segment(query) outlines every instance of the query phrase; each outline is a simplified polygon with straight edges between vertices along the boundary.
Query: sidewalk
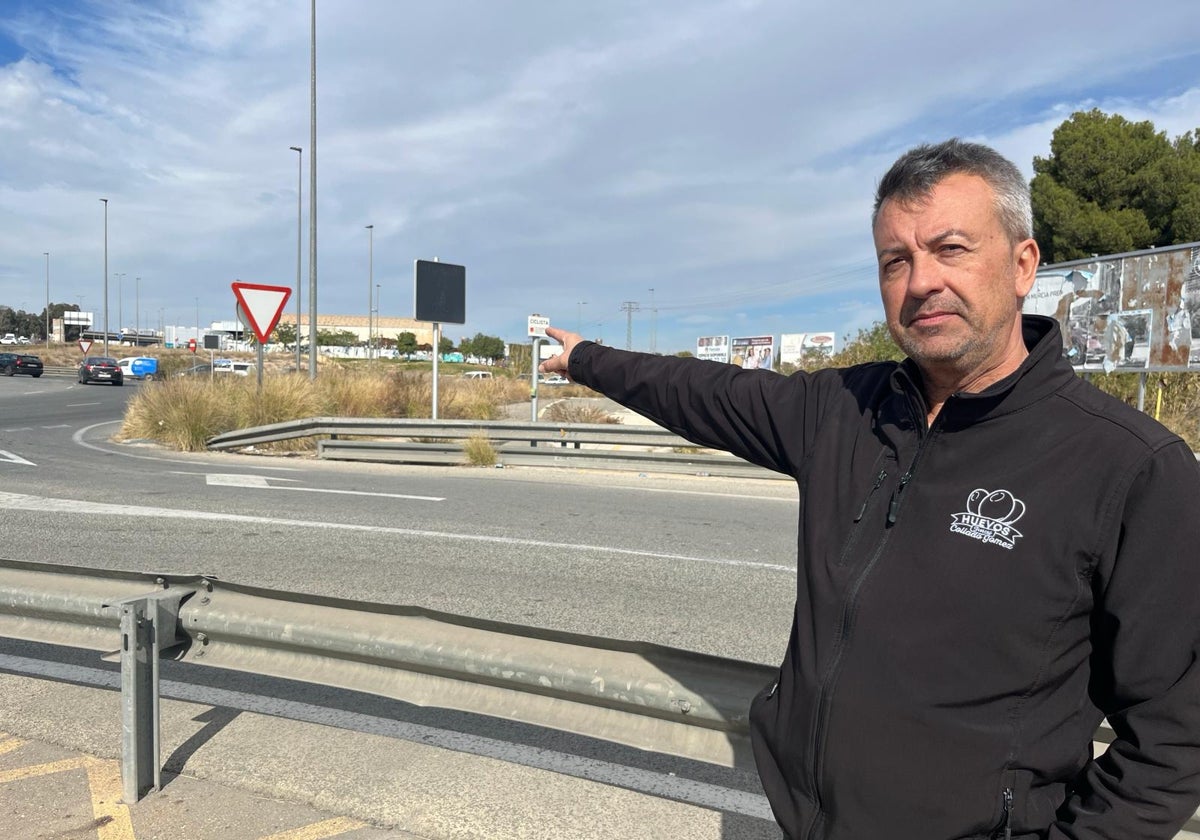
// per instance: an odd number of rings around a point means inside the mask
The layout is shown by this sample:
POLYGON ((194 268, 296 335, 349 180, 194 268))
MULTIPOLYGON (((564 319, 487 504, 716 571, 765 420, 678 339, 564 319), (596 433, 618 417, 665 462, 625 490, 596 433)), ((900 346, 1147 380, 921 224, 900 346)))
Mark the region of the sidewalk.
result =
POLYGON ((161 701, 162 755, 165 766, 183 769, 180 774, 164 773, 164 788, 129 806, 120 802, 120 696, 112 690, 0 672, 0 835, 9 840, 315 840, 337 837, 353 840, 469 838, 483 840, 594 840, 684 837, 694 840, 773 840, 779 833, 766 823, 584 779, 420 743, 222 707, 168 699, 161 701))

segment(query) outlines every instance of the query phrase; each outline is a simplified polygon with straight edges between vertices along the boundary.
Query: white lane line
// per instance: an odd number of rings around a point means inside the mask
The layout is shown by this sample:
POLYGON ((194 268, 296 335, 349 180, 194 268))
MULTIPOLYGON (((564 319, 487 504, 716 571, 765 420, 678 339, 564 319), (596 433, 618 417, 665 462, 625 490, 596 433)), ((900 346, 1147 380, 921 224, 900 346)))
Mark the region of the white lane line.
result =
POLYGON ((66 407, 84 407, 100 405, 103 403, 97 402, 87 402, 89 403, 66 404, 65 408, 66 407))
POLYGON ((225 522, 385 534, 442 540, 537 548, 683 561, 722 566, 759 569, 795 575, 796 569, 784 565, 722 558, 702 557, 619 548, 610 546, 567 543, 506 537, 433 531, 392 527, 316 521, 127 505, 41 497, 22 494, 0 492, 0 509, 23 510, 46 513, 140 517, 225 522))
POLYGON ((34 427, 14 427, 8 428, 2 430, 4 433, 33 430, 34 427))
MULTIPOLYGON (((87 433, 102 426, 119 424, 124 421, 118 419, 94 424, 77 430, 72 434, 72 441, 78 445, 106 455, 119 455, 127 458, 177 464, 195 465, 195 462, 183 459, 169 458, 136 454, 116 448, 107 448, 89 443, 83 439, 87 433)), ((264 466, 255 467, 262 470, 293 472, 303 472, 300 468, 264 466)))
POLYGON ((301 487, 279 486, 272 485, 268 481, 299 481, 295 479, 284 479, 244 474, 206 474, 206 483, 210 486, 219 486, 320 493, 362 496, 437 502, 445 501, 444 497, 436 497, 376 492, 301 487))
POLYGON ((56 424, 54 425, 45 425, 40 428, 46 429, 69 428, 69 424, 56 424))
POLYGON ((5 450, 0 450, 0 462, 10 462, 16 464, 32 466, 37 466, 32 462, 5 450))

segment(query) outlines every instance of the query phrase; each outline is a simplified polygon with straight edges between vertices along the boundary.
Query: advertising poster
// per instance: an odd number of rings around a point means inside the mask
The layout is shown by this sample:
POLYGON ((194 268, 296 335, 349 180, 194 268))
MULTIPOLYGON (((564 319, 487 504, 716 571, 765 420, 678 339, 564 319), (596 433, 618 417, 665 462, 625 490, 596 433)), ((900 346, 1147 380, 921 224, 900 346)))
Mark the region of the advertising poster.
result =
POLYGON ((1101 370, 1159 371, 1200 370, 1200 242, 1042 267, 1024 305, 1025 313, 1051 316, 1060 322, 1065 355, 1076 368, 1084 371, 1101 370))
POLYGON ((706 336, 697 338, 697 358, 726 363, 730 362, 730 352, 729 335, 721 336, 706 336))
POLYGON ((774 365, 774 336, 756 336, 750 337, 732 338, 731 343, 731 355, 730 362, 744 369, 763 369, 772 370, 774 365))
POLYGON ((809 354, 821 354, 827 358, 832 356, 835 351, 835 334, 831 332, 815 332, 809 333, 782 334, 780 338, 780 363, 785 364, 799 365, 802 359, 809 354))

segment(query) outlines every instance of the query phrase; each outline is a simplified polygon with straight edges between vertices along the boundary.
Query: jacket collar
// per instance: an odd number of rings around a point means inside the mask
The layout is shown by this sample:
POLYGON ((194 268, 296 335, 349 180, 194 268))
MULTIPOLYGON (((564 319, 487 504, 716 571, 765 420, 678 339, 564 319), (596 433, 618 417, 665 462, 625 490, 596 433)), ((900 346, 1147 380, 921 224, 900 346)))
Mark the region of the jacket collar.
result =
MULTIPOLYGON (((1062 340, 1058 322, 1052 318, 1035 315, 1023 315, 1022 320, 1023 337, 1029 354, 1015 372, 977 393, 956 393, 946 401, 939 416, 944 427, 963 426, 1022 409, 1056 392, 1074 377, 1074 370, 1062 354, 1062 340)), ((912 359, 905 359, 892 374, 892 389, 915 400, 920 411, 925 411, 927 404, 924 395, 920 370, 912 359)))

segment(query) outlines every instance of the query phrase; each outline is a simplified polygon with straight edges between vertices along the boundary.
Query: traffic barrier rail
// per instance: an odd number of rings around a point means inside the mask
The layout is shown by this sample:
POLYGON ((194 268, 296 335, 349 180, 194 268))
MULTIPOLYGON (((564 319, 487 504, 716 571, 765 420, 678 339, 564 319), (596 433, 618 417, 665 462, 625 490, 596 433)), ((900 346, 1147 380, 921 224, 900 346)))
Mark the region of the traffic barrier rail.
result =
POLYGON ((213 437, 206 443, 209 449, 223 450, 264 444, 302 437, 330 437, 318 442, 318 457, 342 460, 363 460, 426 464, 468 464, 462 444, 481 435, 497 447, 497 462, 503 465, 563 466, 604 469, 633 468, 649 471, 745 477, 780 478, 784 477, 727 453, 705 450, 660 426, 502 421, 440 420, 400 418, 348 418, 316 417, 227 432, 213 437))
POLYGON ((751 698, 774 677, 775 668, 641 642, 623 641, 520 626, 406 607, 268 590, 199 576, 138 573, 0 560, 0 636, 119 653, 122 663, 123 779, 130 802, 157 786, 157 657, 355 690, 409 702, 512 720, 719 765, 751 766, 747 715, 751 698))

